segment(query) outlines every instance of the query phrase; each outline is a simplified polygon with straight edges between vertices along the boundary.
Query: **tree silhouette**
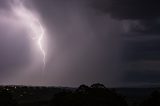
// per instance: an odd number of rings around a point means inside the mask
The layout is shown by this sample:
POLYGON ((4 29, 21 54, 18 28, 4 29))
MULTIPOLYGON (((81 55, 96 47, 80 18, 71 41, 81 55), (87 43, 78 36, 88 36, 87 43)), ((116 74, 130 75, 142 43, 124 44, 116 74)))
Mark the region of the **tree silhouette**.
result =
POLYGON ((97 83, 92 85, 91 84, 91 88, 100 89, 100 88, 105 89, 106 88, 103 84, 97 83))
POLYGON ((72 92, 63 92, 59 93, 53 97, 52 101, 51 106, 65 106, 63 105, 70 106, 127 106, 127 104, 124 98, 116 93, 108 89, 102 84, 94 84, 90 86, 92 87, 85 86, 87 85, 82 85, 74 91, 72 92))
POLYGON ((82 92, 80 93, 84 92, 84 93, 90 90, 90 86, 89 88, 88 86, 83 84, 84 85, 80 85, 78 89, 77 88, 76 92, 82 92))

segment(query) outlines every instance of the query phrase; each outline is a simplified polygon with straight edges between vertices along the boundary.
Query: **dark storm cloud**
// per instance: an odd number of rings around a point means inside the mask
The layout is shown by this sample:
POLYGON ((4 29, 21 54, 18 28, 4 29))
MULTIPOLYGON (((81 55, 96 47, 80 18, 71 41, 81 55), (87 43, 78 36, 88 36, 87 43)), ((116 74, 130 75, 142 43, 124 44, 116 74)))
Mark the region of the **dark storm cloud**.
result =
POLYGON ((136 40, 131 40, 127 41, 127 42, 125 46, 124 55, 125 66, 124 70, 126 71, 126 74, 124 74, 124 81, 132 83, 135 82, 148 82, 153 83, 153 82, 157 83, 160 79, 158 76, 160 75, 160 42, 159 44, 160 39, 157 37, 150 35, 147 39, 146 41, 144 34, 140 41, 136 40))
POLYGON ((125 72, 123 73, 124 77, 122 82, 137 83, 144 83, 148 82, 149 83, 160 82, 159 74, 160 76, 159 68, 160 70, 159 62, 154 62, 160 60, 160 42, 159 44, 160 38, 160 29, 159 31, 160 25, 160 11, 159 13, 160 7, 160 2, 158 1, 154 1, 148 0, 150 1, 142 0, 102 0, 100 1, 95 1, 93 5, 93 8, 102 14, 109 14, 112 18, 126 22, 127 23, 124 23, 127 30, 126 34, 122 35, 121 36, 125 39, 124 42, 124 57, 123 55, 124 63, 124 68, 125 72), (153 71, 156 70, 158 71, 153 71))
POLYGON ((122 19, 122 20, 126 19, 133 20, 140 20, 153 19, 157 19, 160 15, 159 11, 160 9, 159 5, 160 3, 158 1, 154 1, 148 0, 150 1, 142 0, 102 0, 100 1, 96 1, 94 5, 94 7, 102 11, 103 12, 109 13, 113 18, 122 19))
POLYGON ((159 60, 160 58, 160 43, 159 41, 160 39, 155 39, 157 40, 142 41, 126 41, 125 50, 127 51, 125 51, 126 53, 124 54, 126 61, 129 60, 135 61, 138 60, 147 60, 154 59, 159 60))
POLYGON ((151 19, 147 20, 149 19, 145 20, 147 19, 141 20, 137 20, 137 23, 139 24, 135 24, 130 28, 132 28, 131 31, 134 32, 138 32, 142 34, 143 36, 143 34, 146 35, 159 35, 160 33, 159 26, 160 28, 160 20, 159 22, 160 17, 157 17, 157 19, 151 19))
POLYGON ((138 21, 139 24, 137 26, 137 24, 132 27, 133 32, 144 32, 146 34, 152 33, 153 34, 160 34, 159 28, 160 26, 160 11, 159 13, 160 7, 160 2, 158 1, 154 1, 148 0, 150 1, 142 0, 104 0, 100 1, 96 1, 94 5, 92 6, 102 12, 110 14, 113 18, 121 20, 134 20, 138 21))
POLYGON ((157 72, 152 72, 155 70, 150 71, 152 70, 146 70, 148 71, 144 70, 146 71, 138 70, 135 70, 131 71, 129 74, 128 72, 128 76, 127 74, 125 78, 124 77, 124 82, 135 83, 159 83, 160 81, 160 77, 159 79, 160 73, 156 71, 157 72))

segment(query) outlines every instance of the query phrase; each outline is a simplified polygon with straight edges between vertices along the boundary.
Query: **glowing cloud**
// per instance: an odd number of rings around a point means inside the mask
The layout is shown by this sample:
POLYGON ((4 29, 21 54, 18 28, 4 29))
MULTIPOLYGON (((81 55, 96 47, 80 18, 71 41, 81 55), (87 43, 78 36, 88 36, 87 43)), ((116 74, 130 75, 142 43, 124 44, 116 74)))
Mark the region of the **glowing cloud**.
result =
POLYGON ((15 16, 22 21, 25 26, 29 28, 29 30, 33 33, 31 34, 30 34, 32 39, 38 44, 39 49, 41 52, 43 56, 43 60, 44 68, 45 68, 46 61, 45 63, 46 57, 46 53, 44 48, 43 39, 44 41, 45 32, 44 28, 41 23, 39 17, 33 12, 26 7, 23 2, 25 1, 19 0, 13 0, 13 4, 10 6, 12 6, 12 10, 15 16))

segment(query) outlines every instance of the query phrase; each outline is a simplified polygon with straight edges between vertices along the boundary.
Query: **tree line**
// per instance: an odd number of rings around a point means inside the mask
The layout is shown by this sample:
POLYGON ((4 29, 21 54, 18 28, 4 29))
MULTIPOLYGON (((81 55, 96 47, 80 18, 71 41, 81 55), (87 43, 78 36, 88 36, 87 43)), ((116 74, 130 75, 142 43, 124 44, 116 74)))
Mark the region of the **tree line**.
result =
MULTIPOLYGON (((128 104, 125 97, 117 93, 116 90, 106 88, 103 84, 97 83, 90 86, 84 85, 80 85, 77 89, 71 90, 64 90, 56 94, 54 94, 51 100, 47 102, 44 102, 43 106, 128 106, 128 104)), ((13 93, 6 90, 0 90, 0 106, 21 106, 18 101, 14 98, 13 99, 14 95, 12 94, 13 93)), ((136 105, 139 106, 160 106, 160 92, 157 90, 153 92, 152 93, 149 97, 139 104, 136 105)), ((41 106, 41 104, 40 104, 37 106, 41 106)), ((32 104, 35 106, 37 105, 32 104)), ((41 103, 43 103, 42 101, 41 103)))

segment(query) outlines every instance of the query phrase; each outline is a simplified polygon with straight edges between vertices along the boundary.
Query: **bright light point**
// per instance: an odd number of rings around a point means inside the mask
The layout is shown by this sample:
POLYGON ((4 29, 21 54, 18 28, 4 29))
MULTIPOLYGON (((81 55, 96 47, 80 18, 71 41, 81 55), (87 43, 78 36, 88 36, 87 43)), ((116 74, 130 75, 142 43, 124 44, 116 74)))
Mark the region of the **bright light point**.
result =
POLYGON ((22 22, 31 32, 31 34, 30 35, 34 42, 37 43, 38 46, 40 51, 41 51, 41 54, 43 55, 43 59, 44 69, 45 67, 46 61, 45 63, 46 57, 46 53, 44 47, 43 41, 44 41, 45 32, 44 28, 41 23, 37 15, 24 6, 22 1, 20 0, 14 0, 14 5, 12 5, 12 8, 13 12, 22 22))

